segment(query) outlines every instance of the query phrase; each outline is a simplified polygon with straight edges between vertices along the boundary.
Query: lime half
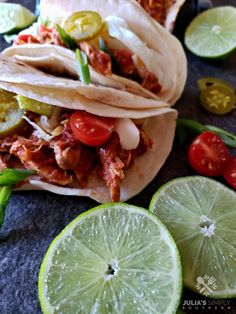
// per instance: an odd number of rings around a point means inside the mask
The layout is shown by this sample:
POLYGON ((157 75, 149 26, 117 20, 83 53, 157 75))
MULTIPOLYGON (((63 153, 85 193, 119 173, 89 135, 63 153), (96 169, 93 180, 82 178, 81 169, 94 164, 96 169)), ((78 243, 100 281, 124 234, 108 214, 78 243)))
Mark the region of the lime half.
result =
POLYGON ((204 12, 199 15, 191 22, 186 31, 185 36, 185 43, 188 49, 194 54, 201 57, 212 58, 219 58, 227 55, 236 48, 236 7, 224 6, 226 7, 219 7, 208 10, 204 12))
POLYGON ((181 265, 177 248, 170 234, 156 216, 144 209, 126 204, 114 203, 99 206, 79 216, 58 235, 51 244, 47 252, 41 267, 39 277, 39 297, 43 313, 59 313, 63 314, 90 313, 127 313, 132 314, 145 313, 150 314, 167 313, 165 314, 176 313, 182 290, 181 265))
POLYGON ((27 9, 21 5, 20 4, 10 3, 0 3, 0 34, 3 34, 12 32, 16 32, 27 27, 32 24, 35 20, 36 16, 27 9))
POLYGON ((158 216, 170 231, 176 242, 181 255, 185 285, 199 293, 215 298, 236 297, 236 193, 220 183, 208 178, 197 176, 176 179, 166 184, 157 191, 152 200, 150 206, 150 210, 158 216))

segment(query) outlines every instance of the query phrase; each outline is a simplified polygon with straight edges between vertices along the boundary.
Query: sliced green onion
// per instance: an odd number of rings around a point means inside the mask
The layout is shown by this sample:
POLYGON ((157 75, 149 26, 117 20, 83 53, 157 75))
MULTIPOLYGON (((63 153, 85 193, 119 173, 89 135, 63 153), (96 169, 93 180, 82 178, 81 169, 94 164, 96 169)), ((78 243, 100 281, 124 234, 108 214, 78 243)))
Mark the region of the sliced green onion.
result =
POLYGON ((3 224, 5 215, 5 210, 9 201, 10 197, 12 193, 12 187, 10 186, 3 186, 5 187, 0 187, 0 229, 3 224))
POLYGON ((227 146, 232 148, 236 148, 236 136, 233 134, 218 127, 211 125, 204 125, 200 123, 190 119, 183 119, 179 118, 178 120, 177 118, 177 130, 180 142, 182 143, 186 138, 187 136, 187 129, 192 130, 197 133, 201 133, 205 131, 211 131, 215 133, 220 136, 223 141, 227 146))
POLYGON ((67 33, 66 32, 61 26, 57 24, 56 27, 58 33, 62 41, 68 48, 73 50, 77 48, 77 44, 76 40, 67 33))
POLYGON ((82 52, 78 49, 76 49, 76 55, 77 65, 77 69, 80 79, 83 83, 83 84, 88 85, 90 82, 90 75, 88 61, 86 54, 82 52))
POLYGON ((99 44, 100 50, 104 51, 105 52, 110 55, 112 63, 112 72, 118 74, 122 73, 121 72, 121 66, 119 62, 112 52, 107 46, 104 40, 100 37, 99 38, 99 44))
POLYGON ((0 173, 0 186, 13 185, 14 185, 21 181, 26 179, 29 176, 34 174, 36 172, 32 170, 20 169, 8 169, 10 168, 6 169, 1 172, 0 173))

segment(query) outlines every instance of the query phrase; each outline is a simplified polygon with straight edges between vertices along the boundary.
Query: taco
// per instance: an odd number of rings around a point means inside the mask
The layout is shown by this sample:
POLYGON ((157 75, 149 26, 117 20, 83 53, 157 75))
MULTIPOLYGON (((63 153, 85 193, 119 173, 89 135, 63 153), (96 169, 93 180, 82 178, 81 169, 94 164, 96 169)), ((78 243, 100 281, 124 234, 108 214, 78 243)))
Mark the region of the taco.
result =
POLYGON ((142 96, 148 99, 154 99, 173 105, 181 95, 186 81, 186 58, 182 47, 178 40, 152 19, 148 15, 137 2, 131 0, 91 1, 41 0, 41 16, 36 26, 34 35, 20 34, 14 45, 3 53, 7 56, 13 56, 24 62, 42 69, 50 68, 75 78, 77 77, 75 48, 79 48, 87 58, 90 66, 91 83, 96 86, 110 87, 142 96), (47 21, 47 28, 41 21, 47 21))
POLYGON ((185 0, 137 0, 137 1, 144 9, 149 15, 162 25, 169 31, 172 32, 174 28, 174 24, 180 9, 181 9, 182 5, 187 1, 185 0))
MULTIPOLYGON (((0 169, 9 168, 23 168, 35 170, 35 174, 20 185, 16 189, 41 189, 64 195, 88 196, 102 203, 110 201, 125 201, 138 193, 154 178, 166 159, 171 149, 174 136, 177 112, 167 106, 142 109, 137 107, 124 108, 107 104, 97 100, 87 98, 76 90, 78 82, 70 79, 64 79, 46 74, 12 58, 0 57, 0 103, 0 169)), ((133 94, 133 104, 137 99, 133 94)))

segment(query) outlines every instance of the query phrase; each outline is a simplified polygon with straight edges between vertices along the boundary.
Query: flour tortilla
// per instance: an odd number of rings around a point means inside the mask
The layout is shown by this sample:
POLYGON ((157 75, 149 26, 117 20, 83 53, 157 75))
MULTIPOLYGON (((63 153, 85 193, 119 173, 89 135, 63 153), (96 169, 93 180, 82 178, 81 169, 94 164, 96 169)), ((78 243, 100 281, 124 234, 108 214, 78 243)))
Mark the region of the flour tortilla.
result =
MULTIPOLYGON (((139 37, 141 41, 150 48, 155 56, 155 62, 158 66, 160 74, 158 77, 162 86, 161 92, 156 95, 143 89, 139 84, 115 75, 101 79, 101 75, 91 70, 92 83, 102 85, 109 86, 127 91, 148 98, 156 99, 174 105, 182 93, 186 80, 186 58, 182 47, 178 40, 152 19, 148 15, 135 1, 117 0, 104 1, 100 0, 89 0, 91 1, 79 0, 72 1, 66 0, 41 0, 41 17, 44 19, 48 18, 51 22, 63 24, 63 22, 72 12, 83 10, 91 10, 99 12, 104 20, 112 15, 122 18, 126 23, 129 29, 139 37)), ((5 52, 8 56, 12 55, 30 64, 40 65, 40 60, 37 60, 37 52, 42 62, 49 55, 54 59, 53 63, 57 68, 56 64, 60 63, 60 58, 64 59, 63 65, 71 72, 71 64, 68 66, 68 59, 72 60, 72 65, 75 60, 73 53, 68 50, 68 54, 55 48, 53 53, 53 49, 46 46, 44 52, 34 49, 34 52, 28 50, 32 44, 21 48, 13 47, 5 52), (48 53, 50 49, 51 53, 48 53)))
MULTIPOLYGON (((79 79, 78 75, 75 54, 74 52, 64 47, 47 44, 43 45, 37 44, 28 44, 24 45, 14 46, 8 48, 2 52, 2 55, 8 57, 13 57, 17 60, 21 61, 31 66, 35 67, 44 71, 49 72, 55 75, 68 75, 74 78, 79 79)), ((106 76, 101 74, 97 72, 90 66, 90 71, 91 83, 98 86, 102 86, 109 87, 129 92, 138 95, 142 96, 146 98, 155 99, 162 101, 159 97, 141 86, 141 85, 134 81, 112 74, 112 76, 106 76)))
MULTIPOLYGON (((121 201, 125 201, 137 194, 149 184, 156 175, 164 163, 171 150, 175 132, 177 112, 167 106, 143 109, 135 108, 122 108, 106 104, 98 101, 87 98, 79 93, 77 89, 69 88, 63 88, 59 85, 49 87, 43 84, 44 80, 52 79, 44 74, 37 70, 27 66, 6 59, 0 58, 0 88, 40 101, 57 106, 77 110, 83 110, 98 115, 108 117, 121 118, 142 119, 146 118, 143 122, 143 127, 146 132, 153 142, 153 147, 144 154, 136 158, 133 166, 127 172, 124 180, 121 186, 121 201)), ((88 196, 102 203, 111 201, 108 189, 95 172, 90 175, 88 182, 88 186, 84 189, 79 188, 75 184, 70 187, 61 187, 40 181, 40 177, 34 177, 30 179, 29 184, 22 186, 21 189, 38 189, 47 190, 57 194, 68 195, 88 196)), ((135 105, 136 98, 132 94, 135 105)), ((67 83, 63 81, 63 84, 67 83)))
POLYGON ((151 1, 145 0, 137 0, 138 3, 142 5, 142 7, 146 10, 149 15, 153 17, 156 21, 163 25, 169 32, 172 32, 174 28, 175 21, 180 10, 182 6, 186 1, 187 0, 155 0, 151 1))
POLYGON ((83 96, 89 99, 98 101, 108 105, 126 109, 139 109, 143 110, 152 108, 152 109, 165 107, 169 107, 169 104, 155 99, 150 99, 121 90, 112 88, 110 87, 94 85, 95 84, 85 85, 80 82, 81 81, 58 77, 46 74, 21 62, 18 61, 13 58, 7 58, 3 56, 0 56, 0 82, 20 85, 22 84, 31 85, 40 89, 52 89, 60 91, 63 91, 73 97, 74 94, 83 96))
MULTIPOLYGON (((153 148, 145 153, 145 154, 136 158, 134 164, 126 173, 125 179, 122 183, 120 201, 126 201, 141 192, 155 177, 167 158, 171 150, 174 138, 177 112, 169 108, 170 112, 153 117, 147 119, 144 124, 144 129, 153 141, 153 148)), ((19 190, 46 190, 57 194, 79 196, 87 196, 101 203, 109 202, 111 201, 109 192, 102 180, 98 178, 97 174, 93 173, 89 178, 88 182, 88 186, 84 189, 74 187, 69 188, 56 186, 51 184, 40 181, 37 177, 29 180, 29 184, 22 186, 19 190)))
POLYGON ((170 3, 169 7, 167 11, 167 14, 166 19, 164 25, 164 26, 168 31, 172 32, 174 28, 175 21, 180 10, 183 5, 186 1, 187 0, 171 0, 170 3))

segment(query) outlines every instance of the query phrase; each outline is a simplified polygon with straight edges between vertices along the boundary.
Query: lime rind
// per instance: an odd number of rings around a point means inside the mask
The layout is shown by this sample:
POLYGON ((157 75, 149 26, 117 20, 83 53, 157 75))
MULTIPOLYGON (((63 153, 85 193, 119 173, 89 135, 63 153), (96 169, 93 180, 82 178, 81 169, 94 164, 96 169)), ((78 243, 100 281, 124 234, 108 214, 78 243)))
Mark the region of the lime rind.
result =
POLYGON ((11 34, 16 33, 32 24, 36 19, 36 16, 26 8, 19 4, 13 3, 0 3, 0 34, 11 34))
POLYGON ((149 206, 149 210, 157 215, 168 228, 175 240, 181 256, 182 260, 184 279, 185 286, 195 291, 204 293, 197 284, 197 278, 205 276, 215 278, 216 284, 207 296, 214 298, 231 298, 236 296, 236 271, 235 267, 236 259, 236 230, 235 226, 236 216, 236 193, 215 180, 199 176, 176 178, 162 186, 154 195, 149 206))
POLYGON ((236 8, 229 6, 224 6, 211 9, 204 12, 197 16, 190 24, 186 30, 185 35, 184 41, 187 48, 194 54, 200 57, 209 58, 222 58, 233 52, 236 48, 236 8))
MULTIPOLYGON (((138 217, 144 217, 143 223, 145 224, 147 219, 150 223, 145 225, 146 231, 152 235, 152 229, 148 228, 153 223, 160 234, 160 244, 167 249, 168 252, 163 251, 164 254, 169 252, 172 262, 172 272, 168 271, 168 275, 164 275, 160 274, 160 278, 165 279, 170 275, 174 284, 169 306, 166 313, 176 313, 180 300, 182 292, 182 276, 180 259, 177 248, 169 232, 156 216, 144 209, 126 204, 120 203, 111 203, 99 206, 84 213, 79 216, 66 227, 53 241, 48 249, 40 269, 38 285, 39 297, 40 302, 43 313, 47 314, 52 313, 57 313, 55 306, 51 306, 48 296, 47 286, 48 274, 50 267, 55 266, 55 253, 63 242, 67 241, 71 236, 75 236, 76 227, 80 224, 82 224, 90 219, 97 219, 102 216, 108 218, 109 214, 116 216, 119 211, 123 213, 124 218, 130 217, 137 218, 134 222, 132 218, 122 222, 127 226, 124 230, 124 234, 134 231, 138 235, 136 227, 139 227, 138 217)), ((128 286, 131 281, 126 271, 126 278, 121 274, 126 270, 121 268, 124 263, 120 265, 119 275, 116 280, 112 281, 113 285, 106 289, 107 282, 103 280, 99 282, 99 287, 103 286, 106 291, 111 294, 110 298, 117 297, 116 289, 122 291, 121 287, 128 286)), ((137 287, 133 290, 128 288, 126 294, 128 304, 130 301, 130 308, 129 313, 159 313, 155 308, 155 312, 150 309, 142 311, 132 310, 133 302, 137 287)), ((128 242, 129 237, 123 238, 123 240, 121 248, 125 251, 126 248, 131 246, 128 242)), ((118 226, 110 222, 110 230, 108 225, 105 226, 106 231, 111 232, 114 227, 114 233, 118 226)), ((103 255, 106 261, 106 254, 103 254, 95 262, 102 264, 103 255)), ((146 301, 145 296, 145 288, 142 292, 143 294, 142 303, 149 305, 146 301)), ((161 267, 162 263, 167 264, 163 254, 163 258, 159 260, 160 264, 158 267, 161 267)), ((88 227, 96 232, 102 228, 96 230, 96 226, 93 224, 88 227)), ((140 247, 142 247, 142 232, 136 241, 140 241, 140 247)), ((142 258, 147 262, 149 257, 142 253, 142 258)), ((124 309, 120 303, 119 313, 124 313, 124 309)), ((144 275, 146 268, 148 263, 145 263, 143 266, 144 275)), ((104 248, 100 246, 100 251, 104 253, 104 248)), ((110 308, 110 313, 115 313, 114 309, 110 308)), ((155 238, 151 240, 150 245, 155 242, 155 238)), ((103 246, 110 246, 109 241, 103 246)), ((152 281, 157 280, 152 274, 152 281)), ((135 266, 135 262, 138 258, 133 260, 133 266, 135 266)), ((99 311, 96 307, 97 313, 103 313, 103 311, 99 311)), ((127 258, 126 253, 124 253, 123 259, 127 258)), ((168 281, 166 281, 167 288, 162 288, 168 290, 168 281)), ((165 296, 163 300, 169 295, 163 292, 165 296)), ((139 302, 141 295, 135 301, 139 302)), ((106 250, 112 252, 111 247, 106 250)), ((94 306, 99 306, 95 301, 94 306)), ((89 312, 89 309, 85 308, 84 310, 89 312)), ((163 302, 160 297, 159 302, 163 302)), ((67 307, 67 313, 70 313, 67 307)), ((153 266, 152 261, 149 263, 153 266)), ((123 233, 119 236, 123 237, 123 233)), ((90 294, 89 298, 93 297, 90 294)), ((140 283, 138 280, 136 284, 140 283)), ((76 237, 80 235, 78 233, 76 237)))

